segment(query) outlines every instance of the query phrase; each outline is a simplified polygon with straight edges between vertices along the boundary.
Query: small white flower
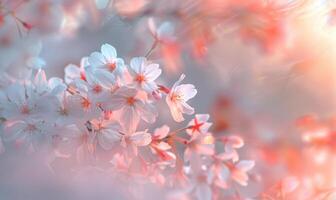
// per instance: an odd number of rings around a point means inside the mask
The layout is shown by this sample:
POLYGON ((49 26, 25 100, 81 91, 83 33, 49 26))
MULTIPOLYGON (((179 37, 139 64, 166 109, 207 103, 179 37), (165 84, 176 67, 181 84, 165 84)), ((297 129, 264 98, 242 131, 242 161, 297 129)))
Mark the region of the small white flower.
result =
POLYGON ((35 93, 34 93, 32 88, 28 85, 18 84, 20 83, 16 83, 9 86, 6 90, 5 96, 7 96, 6 101, 7 102, 3 102, 3 110, 2 115, 8 120, 26 120, 30 118, 35 118, 43 116, 48 114, 52 105, 48 101, 46 97, 41 97, 35 93))
POLYGON ((49 120, 59 125, 63 125, 78 124, 82 123, 82 124, 86 121, 84 109, 82 107, 80 99, 73 95, 68 95, 64 92, 62 96, 56 100, 57 99, 55 99, 51 112, 51 114, 49 120))
POLYGON ((158 64, 150 63, 148 63, 147 59, 144 57, 136 57, 131 60, 130 64, 130 68, 131 68, 130 72, 133 77, 133 81, 135 85, 141 88, 147 92, 152 92, 158 88, 155 82, 154 82, 160 75, 162 70, 160 69, 158 64))
POLYGON ((48 125, 43 121, 37 120, 30 120, 26 122, 22 121, 18 121, 14 123, 7 123, 4 128, 4 139, 8 141, 14 141, 18 145, 24 145, 27 147, 31 148, 35 148, 35 145, 38 145, 43 140, 46 135, 48 129, 48 125))
POLYGON ((242 138, 238 136, 232 135, 233 136, 228 136, 224 137, 221 139, 224 145, 224 152, 218 155, 219 158, 223 160, 228 160, 232 159, 233 162, 237 162, 239 159, 239 155, 236 149, 243 147, 244 143, 243 139, 242 138))
POLYGON ((180 84, 185 77, 185 76, 186 75, 182 74, 177 82, 174 84, 166 98, 166 101, 169 107, 174 120, 178 122, 184 121, 183 113, 190 115, 194 114, 194 108, 187 104, 187 101, 192 98, 197 94, 197 90, 195 89, 194 85, 190 84, 184 84, 180 85, 180 84))
POLYGON ((91 68, 86 68, 85 72, 86 76, 86 81, 81 80, 79 79, 75 80, 75 84, 80 93, 84 96, 87 96, 88 98, 89 99, 95 103, 101 103, 105 101, 107 96, 107 95, 114 86, 115 80, 114 74, 100 70, 95 70, 91 68))
POLYGON ((120 142, 121 140, 121 136, 123 136, 119 133, 120 127, 121 126, 117 123, 112 121, 100 120, 93 120, 91 123, 93 129, 92 134, 89 135, 91 142, 95 142, 96 141, 103 149, 108 150, 112 148, 115 144, 120 142))
POLYGON ((125 87, 121 87, 113 94, 106 108, 109 110, 120 110, 120 123, 127 127, 129 132, 133 132, 136 128, 139 122, 140 118, 149 123, 153 123, 155 121, 157 114, 154 108, 150 104, 146 103, 137 97, 138 90, 131 88, 125 87))
POLYGON ((208 130, 212 124, 212 123, 207 122, 210 116, 207 114, 196 114, 194 119, 189 122, 188 126, 189 128, 185 131, 193 138, 197 137, 198 135, 202 133, 203 134, 208 133, 208 130))
POLYGON ((112 46, 108 44, 103 44, 101 47, 101 53, 99 52, 94 52, 90 55, 88 60, 90 65, 95 69, 99 69, 107 71, 113 73, 117 76, 121 77, 123 75, 125 66, 124 65, 124 61, 120 58, 117 57, 117 53, 115 48, 112 46))

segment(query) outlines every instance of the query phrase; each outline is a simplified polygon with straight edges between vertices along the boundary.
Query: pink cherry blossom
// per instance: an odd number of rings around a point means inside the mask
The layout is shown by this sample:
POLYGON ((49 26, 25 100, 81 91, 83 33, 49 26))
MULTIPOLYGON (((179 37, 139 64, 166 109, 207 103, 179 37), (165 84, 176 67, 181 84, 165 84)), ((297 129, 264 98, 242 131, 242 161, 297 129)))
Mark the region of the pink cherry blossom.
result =
POLYGON ((232 179, 238 183, 243 186, 247 186, 248 176, 247 172, 253 168, 255 164, 255 162, 254 161, 246 160, 242 160, 237 163, 233 165, 228 165, 228 167, 230 171, 230 175, 232 179))
POLYGON ((152 141, 150 145, 151 149, 154 154, 158 156, 159 160, 166 163, 169 163, 169 165, 174 165, 176 160, 176 155, 170 151, 172 147, 167 143, 164 139, 168 137, 169 133, 169 129, 170 130, 168 126, 165 125, 161 127, 156 129, 152 137, 152 141))
POLYGON ((208 130, 212 124, 212 123, 207 122, 210 116, 207 114, 196 114, 194 119, 189 122, 188 126, 187 133, 193 137, 198 137, 196 136, 202 133, 204 133, 203 134, 208 132, 208 130))
POLYGON ((208 137, 212 137, 211 136, 208 132, 208 134, 200 135, 199 136, 195 138, 191 138, 190 140, 186 142, 186 148, 184 154, 184 159, 186 160, 190 160, 194 153, 195 154, 211 156, 215 153, 214 148, 214 144, 208 142, 207 139, 208 137))
POLYGON ((185 121, 184 120, 183 114, 187 114, 190 115, 194 113, 194 108, 187 104, 187 101, 192 98, 196 95, 197 91, 194 86, 195 85, 189 84, 184 84, 180 85, 180 84, 185 77, 185 76, 186 75, 182 74, 177 82, 176 81, 166 98, 166 101, 168 105, 174 120, 177 122, 185 121))
POLYGON ((235 150, 241 148, 244 144, 244 143, 241 137, 233 135, 230 136, 221 138, 224 145, 224 152, 219 155, 217 155, 223 159, 231 159, 234 161, 232 162, 237 162, 239 159, 239 155, 237 151, 235 150))

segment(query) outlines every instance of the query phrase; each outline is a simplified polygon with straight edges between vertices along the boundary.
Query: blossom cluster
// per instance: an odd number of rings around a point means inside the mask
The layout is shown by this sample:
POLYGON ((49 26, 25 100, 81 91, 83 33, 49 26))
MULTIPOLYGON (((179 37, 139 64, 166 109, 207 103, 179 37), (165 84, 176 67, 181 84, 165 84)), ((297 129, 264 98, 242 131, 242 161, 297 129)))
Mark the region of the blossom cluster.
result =
POLYGON ((31 73, 23 80, 4 77, 4 83, 0 93, 0 114, 3 124, 3 138, 5 145, 12 144, 16 147, 25 149, 32 153, 47 146, 55 158, 72 159, 83 165, 91 165, 98 162, 104 162, 108 164, 111 173, 118 177, 132 176, 179 191, 171 193, 169 199, 180 199, 184 196, 189 195, 198 199, 222 199, 223 191, 231 189, 235 183, 246 187, 250 171, 254 165, 254 161, 248 160, 240 160, 237 150, 245 144, 239 136, 215 136, 209 130, 212 124, 208 121, 210 116, 206 114, 195 114, 195 109, 187 103, 198 93, 194 85, 181 83, 185 77, 184 73, 171 87, 158 83, 162 72, 159 65, 150 61, 145 57, 136 57, 131 59, 128 66, 123 59, 118 57, 115 48, 108 44, 103 44, 99 52, 93 52, 87 57, 82 58, 80 66, 72 64, 66 66, 64 79, 55 77, 47 79, 44 69, 38 65, 32 68, 31 73), (174 121, 180 124, 185 120, 185 115, 194 115, 191 121, 177 130, 173 130, 166 124, 157 126, 160 111, 169 110, 174 121), (165 104, 161 104, 160 100, 164 100, 165 104), (183 151, 178 150, 181 146, 183 151))

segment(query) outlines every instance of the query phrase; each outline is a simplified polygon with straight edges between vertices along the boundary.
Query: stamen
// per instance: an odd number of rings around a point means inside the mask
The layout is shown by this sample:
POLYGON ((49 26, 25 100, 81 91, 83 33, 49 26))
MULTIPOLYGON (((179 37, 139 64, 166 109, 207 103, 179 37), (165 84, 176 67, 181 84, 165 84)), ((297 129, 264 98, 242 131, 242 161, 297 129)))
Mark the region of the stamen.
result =
POLYGON ((136 100, 134 97, 128 97, 126 100, 128 105, 132 105, 130 106, 134 105, 134 104, 136 100))

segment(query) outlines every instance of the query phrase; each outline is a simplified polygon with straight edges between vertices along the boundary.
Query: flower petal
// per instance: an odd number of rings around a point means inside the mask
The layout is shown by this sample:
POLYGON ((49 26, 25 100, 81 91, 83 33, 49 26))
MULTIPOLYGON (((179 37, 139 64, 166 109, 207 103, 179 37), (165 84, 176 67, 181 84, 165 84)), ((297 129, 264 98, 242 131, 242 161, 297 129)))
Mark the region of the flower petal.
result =
POLYGON ((145 146, 151 143, 152 139, 150 134, 146 132, 138 132, 134 133, 134 134, 130 136, 130 138, 135 145, 138 146, 145 146))
POLYGON ((149 123, 154 123, 156 119, 157 115, 157 113, 155 109, 152 105, 143 103, 142 101, 137 101, 135 104, 139 115, 140 115, 143 120, 149 123))
POLYGON ((146 58, 144 57, 134 57, 136 58, 132 58, 130 62, 130 66, 132 70, 138 74, 142 72, 142 68, 145 62, 146 62, 146 58))
POLYGON ((109 44, 105 43, 107 44, 103 44, 101 47, 101 51, 103 55, 107 60, 105 61, 111 61, 109 62, 115 61, 113 60, 117 57, 117 53, 115 48, 109 44))
POLYGON ((197 90, 196 90, 194 85, 190 84, 184 84, 177 86, 175 90, 177 93, 183 96, 183 100, 186 101, 187 101, 192 98, 197 94, 197 90))
POLYGON ((249 160, 243 160, 239 162, 236 166, 237 168, 241 170, 246 172, 247 171, 251 170, 254 166, 255 165, 255 161, 249 160))
POLYGON ((93 52, 93 54, 92 52, 88 59, 89 64, 93 67, 100 67, 104 65, 105 65, 106 62, 103 55, 101 53, 97 52, 93 52))

